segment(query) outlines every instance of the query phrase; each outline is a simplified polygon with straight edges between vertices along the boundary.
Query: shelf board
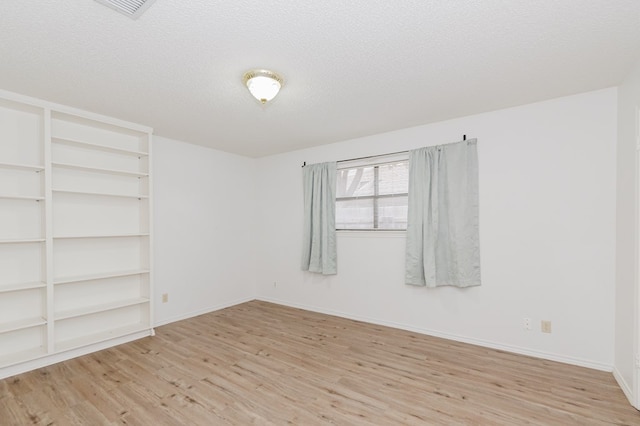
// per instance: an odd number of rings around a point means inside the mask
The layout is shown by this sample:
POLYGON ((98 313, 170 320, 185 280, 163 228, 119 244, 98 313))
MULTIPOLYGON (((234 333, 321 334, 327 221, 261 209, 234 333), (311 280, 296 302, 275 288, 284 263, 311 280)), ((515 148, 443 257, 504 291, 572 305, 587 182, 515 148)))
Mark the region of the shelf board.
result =
POLYGON ((0 162, 0 168, 11 169, 20 170, 37 171, 35 172, 43 171, 45 167, 37 165, 32 165, 13 163, 6 163, 0 162))
POLYGON ((26 200, 37 201, 45 200, 45 197, 37 196, 30 196, 10 195, 6 195, 0 194, 0 199, 22 200, 26 200))
POLYGON ((59 168, 92 172, 109 174, 118 175, 140 177, 149 177, 148 173, 144 173, 131 171, 112 169, 93 167, 78 165, 74 164, 64 163, 52 162, 52 165, 59 168))
POLYGON ((30 238, 28 239, 0 239, 0 244, 17 244, 32 243, 36 243, 45 242, 45 239, 36 239, 30 238))
POLYGON ((36 348, 22 351, 3 355, 0 356, 0 364, 3 368, 11 365, 29 361, 45 356, 47 354, 44 347, 38 347, 36 348))
POLYGON ((111 330, 104 331, 76 338, 58 342, 55 345, 55 351, 58 352, 69 350, 77 348, 110 340, 111 339, 123 337, 129 335, 146 331, 151 331, 151 326, 146 324, 137 323, 128 326, 116 328, 111 330))
POLYGON ((19 291, 29 290, 42 288, 46 288, 46 283, 42 282, 30 282, 28 283, 20 283, 4 285, 0 285, 0 293, 19 291))
POLYGON ((140 269, 136 270, 131 270, 123 271, 111 272, 96 274, 91 274, 74 276, 64 277, 54 279, 54 285, 58 285, 63 284, 105 279, 123 277, 137 275, 147 274, 151 271, 144 269, 140 269))
POLYGON ((103 196, 112 197, 128 198, 143 199, 149 199, 148 195, 135 195, 112 193, 95 192, 85 191, 66 190, 60 189, 51 189, 55 193, 61 193, 83 195, 103 196))
POLYGON ((40 326, 46 324, 47 322, 44 318, 40 317, 36 317, 34 318, 30 318, 14 321, 4 323, 0 323, 0 333, 5 333, 18 330, 40 326))
POLYGON ((130 234, 114 234, 80 235, 59 235, 52 237, 55 239, 88 239, 109 238, 119 238, 140 237, 144 237, 149 236, 149 233, 132 233, 130 234))
POLYGON ((90 306, 84 306, 80 308, 63 311, 55 314, 54 317, 56 321, 61 320, 69 319, 92 314, 113 310, 126 307, 149 303, 149 298, 133 298, 135 299, 130 299, 90 306))
POLYGON ((90 142, 68 139, 64 138, 52 137, 52 142, 68 145, 83 147, 89 149, 91 149, 109 152, 126 155, 137 156, 141 157, 149 155, 147 154, 149 153, 140 151, 121 148, 113 147, 106 145, 98 144, 90 142))

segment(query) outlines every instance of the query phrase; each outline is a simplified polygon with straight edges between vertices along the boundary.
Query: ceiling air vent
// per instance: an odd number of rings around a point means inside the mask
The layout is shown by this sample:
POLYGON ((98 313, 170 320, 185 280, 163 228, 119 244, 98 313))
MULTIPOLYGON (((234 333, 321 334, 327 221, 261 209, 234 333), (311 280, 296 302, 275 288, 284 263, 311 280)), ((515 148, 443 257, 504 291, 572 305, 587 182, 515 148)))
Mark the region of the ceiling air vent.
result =
POLYGON ((96 0, 97 2, 102 4, 119 12, 133 19, 136 19, 144 13, 144 11, 150 7, 154 0, 96 0))

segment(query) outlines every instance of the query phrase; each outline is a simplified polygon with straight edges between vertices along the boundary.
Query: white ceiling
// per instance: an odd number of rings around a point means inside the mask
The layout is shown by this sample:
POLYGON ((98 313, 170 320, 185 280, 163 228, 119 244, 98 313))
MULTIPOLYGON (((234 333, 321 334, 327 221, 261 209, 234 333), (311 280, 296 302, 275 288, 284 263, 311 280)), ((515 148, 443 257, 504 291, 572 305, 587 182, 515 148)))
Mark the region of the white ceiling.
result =
POLYGON ((155 127, 155 134, 244 155, 258 157, 442 120, 617 85, 640 56, 640 0, 232 0, 158 0, 136 21, 91 0, 0 0, 0 88, 155 127), (245 71, 256 67, 273 69, 285 78, 284 88, 273 102, 263 107, 251 97, 240 80, 245 71))

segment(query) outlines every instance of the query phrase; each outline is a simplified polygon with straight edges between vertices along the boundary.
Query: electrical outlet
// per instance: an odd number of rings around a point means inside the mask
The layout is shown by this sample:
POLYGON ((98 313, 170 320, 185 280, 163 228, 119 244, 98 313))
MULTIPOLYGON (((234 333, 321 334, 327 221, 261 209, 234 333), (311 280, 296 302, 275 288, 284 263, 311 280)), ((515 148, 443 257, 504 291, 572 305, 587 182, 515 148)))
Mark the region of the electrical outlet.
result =
POLYGON ((531 329, 531 322, 532 324, 531 318, 524 318, 523 321, 523 325, 525 330, 530 331, 531 329))
POLYGON ((162 293, 162 303, 167 303, 168 301, 168 293, 164 293, 163 295, 162 293))
POLYGON ((636 355, 635 358, 635 363, 637 368, 640 368, 640 355, 636 355))
POLYGON ((552 331, 551 325, 551 321, 546 320, 542 320, 544 321, 541 321, 541 331, 544 333, 551 333, 552 331))
POLYGON ((277 281, 276 283, 274 280, 273 285, 274 288, 277 287, 277 281))

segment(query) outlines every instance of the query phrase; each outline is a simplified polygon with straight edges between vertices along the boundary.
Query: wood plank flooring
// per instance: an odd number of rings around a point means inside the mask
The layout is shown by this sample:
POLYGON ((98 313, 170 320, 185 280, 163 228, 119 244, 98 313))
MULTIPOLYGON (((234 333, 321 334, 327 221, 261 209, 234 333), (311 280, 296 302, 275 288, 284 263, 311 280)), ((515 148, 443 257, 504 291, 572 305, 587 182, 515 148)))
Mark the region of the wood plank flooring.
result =
POLYGON ((640 413, 630 405, 609 373, 532 358, 262 302, 255 301, 157 328, 157 335, 0 381, 0 425, 249 425, 320 424, 355 425, 524 425, 640 425, 640 413))

